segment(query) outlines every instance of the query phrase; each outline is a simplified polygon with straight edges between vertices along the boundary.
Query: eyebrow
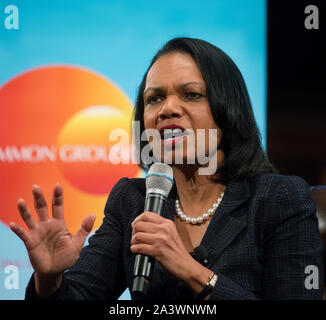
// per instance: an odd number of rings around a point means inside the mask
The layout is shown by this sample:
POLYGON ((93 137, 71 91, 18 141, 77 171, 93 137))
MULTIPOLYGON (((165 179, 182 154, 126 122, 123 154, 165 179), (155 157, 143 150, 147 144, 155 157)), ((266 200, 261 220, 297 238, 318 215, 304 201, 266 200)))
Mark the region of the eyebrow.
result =
MULTIPOLYGON (((182 89, 188 86, 189 85, 198 85, 202 87, 203 88, 204 88, 204 84, 200 82, 188 82, 183 84, 182 84, 177 87, 181 89, 182 89)), ((156 92, 162 92, 164 88, 162 87, 150 87, 145 90, 144 89, 143 95, 145 95, 148 91, 152 90, 156 92)))

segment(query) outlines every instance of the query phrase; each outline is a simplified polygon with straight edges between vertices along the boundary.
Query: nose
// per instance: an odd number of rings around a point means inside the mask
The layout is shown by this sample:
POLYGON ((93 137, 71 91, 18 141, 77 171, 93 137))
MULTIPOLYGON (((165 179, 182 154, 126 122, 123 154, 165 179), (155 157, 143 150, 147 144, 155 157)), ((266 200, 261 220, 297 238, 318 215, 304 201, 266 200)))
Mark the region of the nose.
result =
POLYGON ((159 112, 158 117, 161 120, 174 117, 179 118, 183 115, 183 110, 180 99, 175 95, 168 95, 165 100, 163 106, 159 112))

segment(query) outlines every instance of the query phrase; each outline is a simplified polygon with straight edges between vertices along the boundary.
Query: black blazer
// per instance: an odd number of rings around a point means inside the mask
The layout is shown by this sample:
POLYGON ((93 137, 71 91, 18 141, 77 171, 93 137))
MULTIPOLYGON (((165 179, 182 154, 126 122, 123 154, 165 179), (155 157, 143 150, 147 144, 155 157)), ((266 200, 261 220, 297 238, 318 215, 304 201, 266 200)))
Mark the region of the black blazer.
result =
MULTIPOLYGON (((210 299, 321 299, 324 280, 324 269, 322 257, 322 243, 318 228, 315 205, 308 185, 301 178, 270 174, 262 174, 250 179, 228 182, 223 200, 213 216, 200 245, 206 248, 208 254, 206 266, 217 273, 219 277, 210 299), (317 266, 319 273, 313 289, 306 284, 312 279, 305 267, 317 266)), ((135 256, 130 252, 131 224, 137 215, 143 212, 145 193, 145 180, 122 178, 112 189, 105 207, 105 215, 102 225, 89 240, 89 244, 82 249, 80 256, 75 265, 64 273, 64 280, 59 290, 49 298, 53 299, 117 299, 126 288, 132 286, 132 275, 135 256)), ((153 271, 153 277, 146 299, 194 299, 192 292, 185 284, 171 276, 156 262, 153 271)), ((168 198, 163 217, 174 220, 174 208, 177 191, 174 185, 168 198)), ((26 291, 26 299, 37 299, 32 276, 26 291)))

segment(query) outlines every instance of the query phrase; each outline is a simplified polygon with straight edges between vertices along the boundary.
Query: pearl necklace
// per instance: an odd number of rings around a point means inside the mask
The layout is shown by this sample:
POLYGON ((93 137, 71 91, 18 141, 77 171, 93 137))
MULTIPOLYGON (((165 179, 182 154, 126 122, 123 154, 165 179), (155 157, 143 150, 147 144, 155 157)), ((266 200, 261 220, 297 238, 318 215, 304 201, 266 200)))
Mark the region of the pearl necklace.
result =
POLYGON ((208 212, 203 214, 202 215, 195 218, 192 218, 186 215, 182 210, 180 204, 180 202, 177 198, 175 201, 175 207, 176 213, 179 218, 187 223, 195 224, 199 224, 203 222, 204 220, 208 220, 215 212, 220 204, 224 195, 224 191, 219 197, 217 200, 209 210, 208 208, 208 212))

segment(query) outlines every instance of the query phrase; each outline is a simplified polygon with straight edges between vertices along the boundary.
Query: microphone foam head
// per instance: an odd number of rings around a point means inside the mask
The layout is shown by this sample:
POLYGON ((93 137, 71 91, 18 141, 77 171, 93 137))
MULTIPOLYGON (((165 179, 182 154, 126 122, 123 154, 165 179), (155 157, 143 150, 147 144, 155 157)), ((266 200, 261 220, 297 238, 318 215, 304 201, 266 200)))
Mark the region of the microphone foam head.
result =
POLYGON ((173 172, 172 168, 168 165, 163 163, 154 163, 150 168, 147 175, 146 180, 146 192, 147 194, 152 193, 159 193, 166 197, 167 197, 171 189, 174 182, 173 179, 173 172))

